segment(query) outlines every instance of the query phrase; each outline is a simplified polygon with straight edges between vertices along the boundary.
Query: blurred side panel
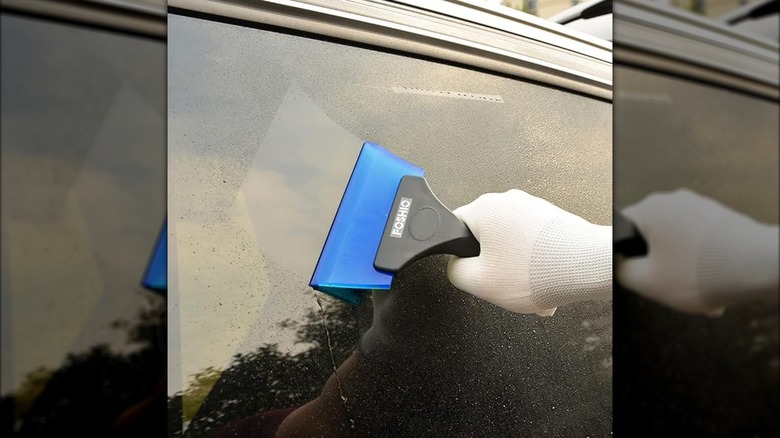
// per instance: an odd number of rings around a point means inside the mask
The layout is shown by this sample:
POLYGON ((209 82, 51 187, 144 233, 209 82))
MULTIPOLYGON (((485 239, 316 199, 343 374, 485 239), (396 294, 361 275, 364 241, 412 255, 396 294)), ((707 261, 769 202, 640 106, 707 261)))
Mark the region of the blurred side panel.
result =
POLYGON ((145 430, 165 430, 165 299, 141 286, 165 214, 165 8, 139 1, 136 8, 128 2, 2 2, 2 245, 2 436, 137 436, 145 430))
MULTIPOLYGON (((681 3, 621 0, 615 3, 614 199, 616 212, 654 193, 687 188, 765 224, 778 224, 778 72, 777 1, 773 14, 754 17, 747 20, 774 20, 774 30, 748 25, 743 19, 731 23, 722 2, 681 3)), ((729 307, 720 319, 680 313, 642 298, 616 285, 614 298, 615 436, 660 436, 672 433, 681 436, 778 436, 780 431, 778 388, 778 312, 777 303, 749 302, 729 307)), ((752 1, 741 9, 743 15, 772 2, 752 1)))

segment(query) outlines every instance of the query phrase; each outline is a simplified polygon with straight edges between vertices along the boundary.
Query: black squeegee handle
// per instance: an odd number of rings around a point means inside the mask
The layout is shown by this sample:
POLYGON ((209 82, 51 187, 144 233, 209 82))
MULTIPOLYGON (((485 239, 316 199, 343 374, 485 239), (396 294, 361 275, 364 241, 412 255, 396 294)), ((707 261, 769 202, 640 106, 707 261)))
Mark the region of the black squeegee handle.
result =
POLYGON ((374 262, 374 267, 379 270, 396 273, 413 262, 425 256, 436 254, 449 254, 461 257, 470 257, 479 256, 481 246, 467 226, 436 198, 424 177, 406 176, 401 179, 380 243, 374 262))
POLYGON ((613 218, 613 250, 615 255, 621 255, 627 257, 638 257, 647 255, 648 251, 647 243, 644 238, 633 223, 620 213, 616 211, 613 218))

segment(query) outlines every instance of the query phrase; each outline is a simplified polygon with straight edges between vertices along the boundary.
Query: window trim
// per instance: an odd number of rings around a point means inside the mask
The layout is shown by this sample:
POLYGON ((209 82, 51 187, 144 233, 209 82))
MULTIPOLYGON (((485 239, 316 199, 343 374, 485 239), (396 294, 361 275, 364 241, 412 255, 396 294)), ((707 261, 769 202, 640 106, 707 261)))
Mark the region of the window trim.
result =
POLYGON ((587 44, 582 41, 581 35, 555 23, 537 23, 539 19, 514 22, 509 33, 429 11, 382 2, 348 1, 327 2, 327 6, 314 4, 315 0, 306 3, 296 0, 269 0, 247 6, 212 0, 170 0, 169 13, 248 25, 275 27, 407 53, 468 66, 547 84, 608 101, 612 101, 612 57, 609 43, 587 44), (557 45, 546 42, 545 36, 558 37, 557 45))

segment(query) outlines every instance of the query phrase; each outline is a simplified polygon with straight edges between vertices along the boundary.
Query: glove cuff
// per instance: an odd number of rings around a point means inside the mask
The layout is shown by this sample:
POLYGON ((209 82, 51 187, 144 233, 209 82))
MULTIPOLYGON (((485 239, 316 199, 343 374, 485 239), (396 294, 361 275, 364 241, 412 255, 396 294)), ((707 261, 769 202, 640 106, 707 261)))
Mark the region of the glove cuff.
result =
POLYGON ((592 224, 580 218, 563 217, 553 220, 544 227, 535 242, 530 260, 529 275, 531 290, 531 298, 535 305, 544 310, 582 301, 611 299, 612 293, 612 227, 592 224))
POLYGON ((714 226, 703 241, 697 265, 698 286, 703 300, 708 306, 722 306, 757 299, 777 299, 779 251, 779 240, 778 227, 760 224, 745 216, 725 217, 714 226))

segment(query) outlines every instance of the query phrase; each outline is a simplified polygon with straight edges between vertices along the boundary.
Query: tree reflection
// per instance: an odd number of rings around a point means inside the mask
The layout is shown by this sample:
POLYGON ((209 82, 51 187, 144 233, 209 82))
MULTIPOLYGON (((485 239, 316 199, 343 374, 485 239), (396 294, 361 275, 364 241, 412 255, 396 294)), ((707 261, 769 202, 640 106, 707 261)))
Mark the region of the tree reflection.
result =
POLYGON ((160 299, 150 307, 141 311, 133 321, 120 320, 113 323, 113 328, 127 330, 127 343, 138 348, 129 353, 116 353, 106 344, 98 344, 83 352, 68 355, 60 368, 54 370, 40 368, 28 374, 15 393, 4 395, 2 399, 3 431, 5 436, 135 436, 146 431, 159 431, 165 428, 165 400, 163 391, 166 361, 165 352, 166 303, 160 299))
MULTIPOLYGON (((287 320, 281 325, 283 329, 294 330, 297 343, 309 344, 313 347, 298 353, 282 352, 277 344, 262 345, 253 352, 235 355, 229 367, 224 370, 208 368, 191 377, 189 385, 183 392, 168 399, 170 422, 174 436, 181 434, 182 421, 187 425, 185 436, 203 436, 229 423, 263 412, 277 409, 298 407, 315 398, 319 393, 333 369, 323 317, 318 308, 312 308, 303 319, 297 321, 287 320)), ((352 353, 361 335, 371 323, 371 305, 369 299, 358 307, 322 297, 324 318, 329 332, 333 356, 337 366, 352 353)))

